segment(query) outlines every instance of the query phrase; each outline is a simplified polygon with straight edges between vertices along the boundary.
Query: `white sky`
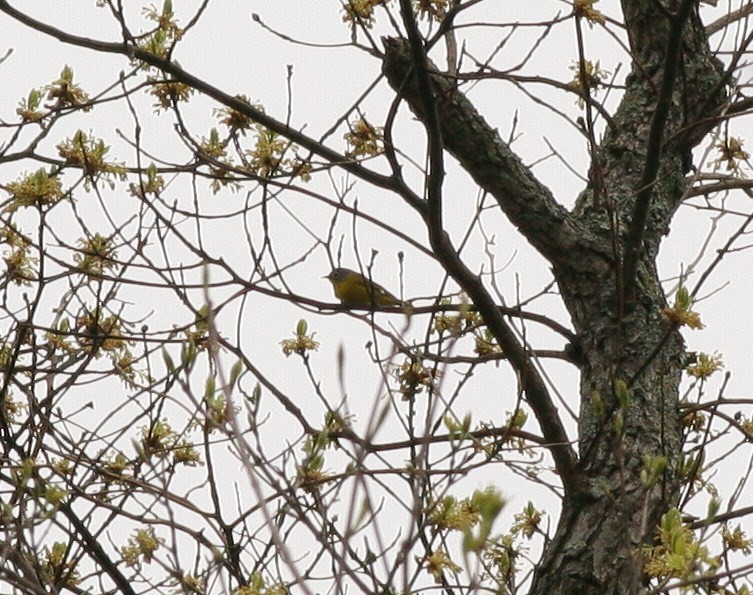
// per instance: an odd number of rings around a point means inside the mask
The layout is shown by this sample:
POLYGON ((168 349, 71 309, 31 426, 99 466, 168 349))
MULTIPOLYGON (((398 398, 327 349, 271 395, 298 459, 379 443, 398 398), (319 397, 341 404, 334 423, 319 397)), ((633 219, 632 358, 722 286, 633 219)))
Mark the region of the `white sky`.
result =
MULTIPOLYGON (((180 45, 175 57, 183 68, 231 94, 242 93, 264 105, 268 114, 283 120, 290 100, 291 124, 316 137, 332 125, 380 75, 379 61, 350 47, 325 47, 348 44, 350 34, 336 0, 266 1, 213 0, 198 25, 180 45), (311 45, 293 44, 275 37, 249 18, 254 12, 272 29, 311 45), (286 66, 293 64, 289 98, 286 66)), ((340 395, 334 360, 340 343, 346 350, 345 386, 349 410, 356 414, 356 429, 366 429, 381 386, 363 346, 371 337, 369 326, 344 314, 319 314, 284 302, 252 297, 244 306, 240 343, 253 361, 290 394, 301 396, 296 402, 318 424, 322 410, 297 358, 284 358, 278 342, 290 336, 299 318, 305 317, 323 345, 311 360, 325 393, 336 400, 340 395)), ((536 84, 527 89, 543 102, 554 102, 568 120, 535 103, 507 82, 489 81, 475 85, 468 94, 488 121, 508 137, 516 113, 518 138, 513 146, 529 164, 548 156, 546 138, 581 176, 587 169, 587 147, 573 123, 580 112, 572 97, 536 84)), ((752 352, 748 338, 753 328, 751 257, 747 250, 728 255, 707 283, 702 295, 711 295, 697 306, 707 329, 684 333, 690 350, 722 353, 731 377, 726 396, 749 397, 753 380, 752 352)), ((0 67, 0 119, 13 122, 16 104, 30 89, 55 81, 65 63, 74 69, 77 81, 93 96, 117 80, 118 72, 130 67, 120 56, 94 55, 33 32, 0 14, 0 56, 9 47, 15 51, 0 67)), ((497 213, 487 211, 483 229, 495 239, 491 250, 499 270, 495 279, 508 306, 537 293, 552 279, 546 264, 497 213)), ((357 241, 361 259, 367 264, 372 249, 379 250, 373 276, 389 289, 398 292, 396 251, 406 251, 405 297, 433 297, 443 273, 430 259, 384 232, 359 222, 357 241)), ((305 195, 285 191, 270 211, 276 254, 286 266, 315 244, 309 233, 281 208, 290 209, 318 238, 325 238, 332 213, 305 195)), ((483 3, 461 22, 477 19, 490 25, 466 31, 469 53, 483 61, 507 31, 491 23, 534 22, 569 13, 569 2, 523 0, 483 3)), ((336 200, 336 191, 356 182, 345 200, 393 225, 417 241, 427 244, 421 221, 399 199, 333 171, 330 179, 320 175, 306 188, 336 200)), ((15 5, 56 27, 101 40, 118 41, 118 31, 104 10, 95 8, 93 0, 60 2, 15 1, 15 5)), ((514 380, 506 365, 487 364, 471 381, 454 410, 459 414, 472 411, 475 419, 503 423, 502 414, 514 406, 514 380)), ((112 143, 112 158, 134 165, 134 152, 117 137, 117 128, 130 138, 135 125, 124 104, 113 102, 58 127, 39 152, 55 157, 54 145, 79 125, 112 143)), ((660 256, 660 271, 669 280, 695 260, 710 226, 710 213, 683 206, 677 214, 660 256)), ((576 54, 572 20, 555 27, 522 73, 569 81, 576 54)), ((448 159, 446 222, 456 242, 465 233, 478 199, 474 184, 448 159)), ((244 274, 251 275, 240 218, 205 225, 202 233, 210 251, 244 274)), ((316 246, 308 259, 293 266, 285 278, 294 292, 316 299, 334 301, 328 281, 320 278, 330 270, 327 254, 316 246)), ((142 117, 144 145, 163 159, 184 162, 189 152, 175 141, 172 116, 152 118, 149 97, 137 106, 142 117)), ((584 184, 554 157, 535 165, 534 170, 563 204, 571 205, 584 184)), ((586 30, 587 54, 622 81, 627 71, 625 57, 614 40, 598 28, 586 30)), ((190 322, 184 309, 174 321, 174 305, 133 289, 120 295, 133 303, 131 314, 154 312, 147 324, 155 328, 190 322)), ((541 28, 520 28, 494 63, 500 71, 518 64, 541 28)), ((214 102, 195 96, 184 112, 195 136, 205 136, 216 122, 211 113, 214 102)), ((422 164, 422 129, 404 112, 396 132, 396 143, 422 164)), ((577 410, 577 379, 571 367, 555 362, 545 367, 569 406, 577 410)), ((201 191, 203 212, 233 212, 245 205, 245 193, 201 191)), ((375 125, 382 124, 392 96, 383 80, 360 106, 375 125)), ((79 194, 78 210, 88 222, 111 234, 95 194, 79 194)), ((517 513, 529 498, 530 485, 506 478, 499 487, 512 501, 505 515, 517 513)), ((107 212, 122 223, 132 214, 123 184, 116 192, 106 192, 107 212)), ((702 272, 738 222, 725 217, 696 269, 702 272)), ((340 219, 334 239, 345 234, 343 265, 357 269, 350 217, 340 219)), ((465 254, 470 264, 490 269, 480 236, 475 233, 465 254)), ((556 297, 537 299, 532 309, 568 322, 556 297)), ((0 181, 6 183, 39 165, 17 162, 0 166, 0 181)), ((562 348, 562 341, 532 328, 528 329, 535 348, 562 348)), ((193 199, 183 181, 176 181, 165 193, 189 208, 193 199)), ((199 2, 174 0, 183 26, 199 2)), ((733 122, 733 135, 750 138, 750 119, 733 122)), ((618 16, 617 0, 602 0, 597 7, 610 16, 618 16)), ((426 320, 412 320, 410 333, 417 341, 424 335, 426 320)), ((327 141, 334 149, 345 150, 342 127, 327 141)), ((401 329, 403 318, 377 314, 377 321, 401 329)), ((132 28, 139 31, 139 2, 132 2, 132 28)), ((234 334, 235 308, 219 324, 228 324, 227 333, 234 334)), ((736 197, 729 206, 749 212, 749 201, 736 197)), ((450 393, 459 378, 449 374, 443 381, 443 389, 450 393)), ((492 474, 469 480, 471 487, 484 487, 492 474)), ((703 14, 718 15, 729 7, 722 1, 716 11, 704 6, 703 14)), ((373 31, 375 38, 391 32, 382 22, 373 31)), ((420 193, 420 177, 415 170, 407 173, 420 193)), ((443 48, 438 47, 432 57, 443 66, 443 48)), ((229 292, 219 290, 211 295, 216 304, 229 292)), ((720 378, 711 382, 708 398, 714 397, 720 378)), ((612 110, 620 96, 614 91, 607 104, 612 110)), ((72 402, 84 402, 93 396, 82 392, 72 402)), ((0 147, 10 133, 0 128, 0 147)), ((171 246, 175 260, 180 260, 180 248, 171 246)), ((75 222, 61 218, 61 228, 75 222)), ((468 343, 458 351, 469 354, 468 343)))

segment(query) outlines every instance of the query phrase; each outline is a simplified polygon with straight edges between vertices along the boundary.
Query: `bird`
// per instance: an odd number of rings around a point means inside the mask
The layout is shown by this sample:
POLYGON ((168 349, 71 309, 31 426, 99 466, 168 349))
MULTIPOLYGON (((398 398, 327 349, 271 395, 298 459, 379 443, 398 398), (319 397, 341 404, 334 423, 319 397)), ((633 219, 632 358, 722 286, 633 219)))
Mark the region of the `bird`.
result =
POLYGON ((332 283, 335 295, 345 307, 366 308, 371 309, 392 306, 400 306, 405 308, 407 304, 397 298, 384 288, 355 271, 344 268, 335 268, 325 277, 332 283))

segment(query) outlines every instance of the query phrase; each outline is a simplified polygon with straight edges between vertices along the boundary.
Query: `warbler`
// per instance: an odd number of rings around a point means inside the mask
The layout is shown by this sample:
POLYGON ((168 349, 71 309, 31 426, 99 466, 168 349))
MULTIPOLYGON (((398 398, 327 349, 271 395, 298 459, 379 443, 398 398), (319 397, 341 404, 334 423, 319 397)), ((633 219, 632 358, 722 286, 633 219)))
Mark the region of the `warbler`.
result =
POLYGON ((382 287, 366 278, 358 272, 343 268, 336 268, 329 275, 325 276, 332 283, 335 294, 342 304, 349 307, 364 308, 395 306, 408 306, 382 287))

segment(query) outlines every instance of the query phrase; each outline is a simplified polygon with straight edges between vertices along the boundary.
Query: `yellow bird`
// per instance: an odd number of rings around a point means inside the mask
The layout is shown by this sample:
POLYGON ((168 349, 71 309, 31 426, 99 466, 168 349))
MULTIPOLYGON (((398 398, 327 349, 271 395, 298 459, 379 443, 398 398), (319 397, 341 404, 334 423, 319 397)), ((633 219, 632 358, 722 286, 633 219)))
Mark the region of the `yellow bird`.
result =
POLYGON ((356 272, 345 268, 336 268, 326 277, 332 283, 335 295, 345 306, 357 308, 367 308, 372 309, 376 307, 401 306, 408 306, 385 289, 356 272))

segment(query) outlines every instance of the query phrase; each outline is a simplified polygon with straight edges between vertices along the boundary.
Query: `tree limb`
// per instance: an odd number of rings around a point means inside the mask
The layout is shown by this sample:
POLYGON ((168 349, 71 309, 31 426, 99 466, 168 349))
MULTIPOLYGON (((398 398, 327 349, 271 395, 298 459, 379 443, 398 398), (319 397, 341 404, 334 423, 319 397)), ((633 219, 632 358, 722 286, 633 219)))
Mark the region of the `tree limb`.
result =
MULTIPOLYGON (((499 138, 496 132, 490 129, 473 107, 455 88, 453 83, 438 75, 435 67, 425 56, 423 48, 416 50, 412 41, 388 38, 383 40, 386 48, 384 70, 391 84, 408 103, 424 124, 430 137, 430 154, 438 138, 443 144, 439 150, 446 148, 455 155, 469 172, 495 196, 506 213, 505 205, 523 221, 531 217, 531 225, 537 228, 543 223, 553 236, 540 238, 535 233, 530 242, 544 247, 549 254, 557 250, 559 234, 554 231, 570 218, 499 138), (507 193, 513 189, 508 185, 527 174, 527 179, 521 182, 532 194, 522 197, 515 194, 507 200, 507 193), (484 153, 474 141, 485 141, 498 147, 502 154, 486 153, 488 159, 477 159, 484 153), (524 211, 524 199, 537 201, 543 221, 524 211), (501 176, 492 175, 500 169, 511 174, 500 186, 496 184, 501 176), (464 128, 469 119, 475 120, 472 125, 478 128, 464 128), (476 138, 467 136, 476 130, 482 138, 476 138)), ((478 277, 467 267, 457 253, 441 223, 441 187, 433 187, 442 180, 433 179, 430 173, 429 186, 429 205, 426 219, 432 248, 446 270, 468 294, 517 373, 523 391, 537 418, 567 493, 577 493, 580 484, 576 456, 547 387, 533 364, 531 356, 521 344, 478 277)), ((430 159, 441 164, 441 158, 431 153, 430 159)))
POLYGON ((423 201, 393 176, 385 176, 364 167, 357 162, 329 148, 297 130, 275 119, 238 98, 226 93, 184 70, 172 61, 164 59, 140 47, 127 42, 119 43, 103 42, 71 34, 35 19, 14 8, 5 0, 0 0, 0 10, 20 22, 36 30, 51 36, 62 42, 100 52, 123 55, 143 62, 173 76, 175 80, 179 81, 214 99, 223 105, 237 111, 265 127, 281 135, 304 148, 375 186, 395 192, 421 212, 424 207, 423 201))
MULTIPOLYGON (((459 160, 464 169, 473 177, 475 181, 495 198, 503 211, 525 236, 532 245, 554 264, 562 263, 564 252, 581 242, 582 236, 566 209, 557 203, 549 190, 539 182, 462 93, 458 90, 454 81, 442 75, 428 58, 425 65, 431 72, 430 78, 438 112, 444 148, 459 160)), ((391 86, 402 95, 422 122, 428 121, 420 84, 414 73, 412 50, 405 39, 384 38, 386 52, 383 70, 391 86)))

